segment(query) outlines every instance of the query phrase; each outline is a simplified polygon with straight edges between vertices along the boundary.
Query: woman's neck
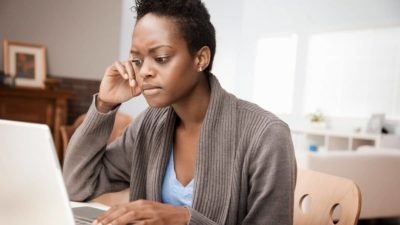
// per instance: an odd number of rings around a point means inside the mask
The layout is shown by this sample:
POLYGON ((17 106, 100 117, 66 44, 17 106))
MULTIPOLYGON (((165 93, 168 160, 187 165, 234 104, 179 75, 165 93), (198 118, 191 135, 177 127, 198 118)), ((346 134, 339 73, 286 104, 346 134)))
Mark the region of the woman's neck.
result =
POLYGON ((178 102, 172 105, 180 120, 178 125, 185 130, 192 130, 201 127, 203 121, 207 111, 210 98, 210 89, 208 81, 206 75, 202 75, 198 84, 194 88, 189 95, 182 99, 178 102))

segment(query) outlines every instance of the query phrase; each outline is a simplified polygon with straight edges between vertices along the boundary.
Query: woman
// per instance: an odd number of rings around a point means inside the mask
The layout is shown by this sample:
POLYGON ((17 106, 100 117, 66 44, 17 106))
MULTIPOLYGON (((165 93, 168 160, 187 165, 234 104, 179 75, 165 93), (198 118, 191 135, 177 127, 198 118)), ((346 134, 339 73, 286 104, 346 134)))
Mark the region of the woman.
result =
POLYGON ((239 99, 222 89, 216 77, 210 73, 215 52, 215 32, 207 10, 200 0, 136 0, 137 21, 133 32, 130 62, 116 62, 107 68, 101 83, 99 92, 95 97, 84 122, 72 137, 64 166, 64 175, 70 197, 74 201, 89 200, 103 193, 119 191, 130 187, 130 202, 112 208, 96 220, 93 224, 127 224, 134 221, 143 224, 292 224, 293 195, 296 175, 296 168, 289 128, 285 123, 256 105, 239 99), (118 106, 142 93, 150 106, 131 124, 119 139, 106 147, 106 142, 111 132, 118 106))

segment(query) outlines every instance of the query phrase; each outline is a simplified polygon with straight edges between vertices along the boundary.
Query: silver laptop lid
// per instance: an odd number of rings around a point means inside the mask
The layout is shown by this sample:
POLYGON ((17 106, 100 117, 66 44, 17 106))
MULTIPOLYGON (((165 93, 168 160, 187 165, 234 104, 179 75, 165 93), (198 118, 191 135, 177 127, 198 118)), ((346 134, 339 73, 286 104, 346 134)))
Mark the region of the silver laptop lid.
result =
POLYGON ((64 225, 74 225, 73 216, 69 204, 68 196, 65 189, 61 171, 56 154, 50 130, 47 125, 1 120, 0 119, 0 223, 10 225, 24 225, 28 224, 39 225, 49 225, 53 224, 64 225))

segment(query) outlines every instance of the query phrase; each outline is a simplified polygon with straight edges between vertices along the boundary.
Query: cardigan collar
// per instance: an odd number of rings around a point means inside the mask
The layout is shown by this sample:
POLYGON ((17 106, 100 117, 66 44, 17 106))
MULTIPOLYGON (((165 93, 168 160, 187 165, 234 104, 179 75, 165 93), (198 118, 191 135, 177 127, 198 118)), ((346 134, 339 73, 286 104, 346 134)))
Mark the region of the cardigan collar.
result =
MULTIPOLYGON (((236 98, 223 89, 214 75, 210 74, 209 78, 211 93, 210 100, 200 133, 200 137, 198 145, 196 168, 194 179, 194 188, 192 208, 206 216, 219 224, 224 224, 227 216, 230 202, 231 192, 232 174, 235 156, 236 136, 236 98)), ((163 135, 161 144, 154 149, 153 156, 155 161, 149 165, 151 171, 155 173, 155 176, 151 176, 153 180, 148 180, 147 184, 152 183, 153 187, 147 186, 149 200, 161 201, 161 191, 162 183, 169 154, 172 148, 176 117, 177 116, 172 107, 169 107, 165 121, 165 131, 160 135, 163 135)))

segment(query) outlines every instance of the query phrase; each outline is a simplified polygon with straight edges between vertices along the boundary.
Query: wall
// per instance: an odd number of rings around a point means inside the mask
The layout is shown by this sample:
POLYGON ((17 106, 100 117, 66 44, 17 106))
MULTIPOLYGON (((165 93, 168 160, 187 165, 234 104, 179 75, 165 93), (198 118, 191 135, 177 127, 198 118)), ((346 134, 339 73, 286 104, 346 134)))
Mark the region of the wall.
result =
MULTIPOLYGON (((299 48, 305 50, 303 47, 306 45, 307 35, 312 33, 351 29, 357 29, 395 25, 400 25, 400 1, 394 0, 349 0, 345 1, 329 0, 304 0, 300 1, 292 0, 281 1, 275 0, 257 0, 253 1, 245 1, 243 12, 243 34, 241 54, 245 54, 238 70, 239 73, 253 73, 255 52, 257 41, 260 38, 273 35, 282 34, 299 33, 299 48)), ((237 90, 246 98, 251 98, 251 85, 252 81, 243 76, 238 83, 237 90), (241 85, 244 83, 248 85, 241 85)), ((302 75, 304 69, 305 63, 301 61, 296 72, 298 76, 302 75)), ((302 52, 300 56, 306 56, 302 52)))
MULTIPOLYGON (((0 0, 0 40, 8 39, 45 45, 47 48, 47 63, 48 73, 57 76, 76 78, 95 79, 101 79, 107 65, 118 59, 120 35, 120 19, 121 1, 93 0, 84 0, 86 1, 72 0, 65 1, 59 0, 37 0, 33 1, 13 0, 0 0)), ((1 44, 0 50, 2 53, 3 47, 1 44)), ((1 53, 0 61, 3 61, 1 53)), ((1 62, 1 68, 4 68, 1 62)))
MULTIPOLYGON (((252 88, 256 48, 257 40, 261 38, 274 35, 296 33, 298 34, 298 58, 295 75, 295 89, 293 95, 293 103, 294 101, 293 113, 289 115, 279 115, 293 127, 304 126, 306 122, 302 107, 303 105, 306 66, 307 44, 308 36, 313 33, 353 29, 359 29, 400 25, 400 1, 394 0, 349 0, 345 1, 329 0, 304 0, 300 1, 292 0, 281 1, 275 0, 256 0, 254 1, 243 1, 244 5, 242 15, 242 28, 243 36, 239 43, 241 47, 237 53, 238 59, 236 78, 235 94, 244 99, 252 100, 252 88)), ((330 118, 333 129, 353 130, 355 127, 364 126, 368 118, 330 118)), ((220 8, 220 14, 224 10, 220 8)))
POLYGON ((225 89, 231 92, 234 92, 237 81, 235 80, 238 67, 239 48, 241 43, 243 32, 242 33, 243 9, 244 1, 240 0, 221 0, 217 1, 209 0, 204 0, 205 4, 208 9, 211 16, 211 20, 216 30, 216 40, 217 44, 216 53, 213 66, 213 72, 218 78, 225 89))

